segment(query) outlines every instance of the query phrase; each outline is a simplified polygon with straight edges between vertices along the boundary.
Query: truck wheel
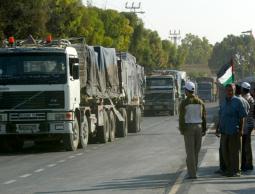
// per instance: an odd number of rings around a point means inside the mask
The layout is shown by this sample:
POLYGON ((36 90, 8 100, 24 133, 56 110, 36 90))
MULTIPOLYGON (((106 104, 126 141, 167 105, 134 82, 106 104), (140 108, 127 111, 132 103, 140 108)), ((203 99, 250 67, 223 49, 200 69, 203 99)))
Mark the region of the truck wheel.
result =
POLYGON ((77 150, 77 149, 79 142, 79 124, 77 119, 75 115, 73 126, 72 133, 69 134, 65 134, 63 140, 64 146, 67 151, 73 151, 77 150))
POLYGON ((141 111, 139 107, 137 107, 133 110, 132 111, 131 113, 130 111, 129 122, 129 130, 127 130, 131 133, 136 133, 140 131, 141 129, 141 111), (131 120, 131 114, 133 114, 133 120, 131 120))
POLYGON ((113 112, 114 111, 110 111, 108 112, 109 120, 109 124, 110 128, 109 133, 109 141, 112 142, 115 140, 116 126, 116 121, 115 116, 113 112))
POLYGON ((127 136, 128 130, 128 122, 127 113, 125 108, 120 108, 119 111, 124 119, 124 121, 119 121, 118 119, 116 120, 117 128, 117 136, 119 137, 123 137, 127 136))
POLYGON ((7 141, 7 146, 13 151, 21 151, 23 148, 24 144, 24 140, 20 138, 16 137, 14 138, 10 138, 8 143, 7 141))
POLYGON ((80 133, 79 132, 80 137, 79 148, 83 148, 83 149, 87 146, 89 139, 89 131, 88 120, 86 116, 84 116, 84 122, 81 124, 80 133))
POLYGON ((104 125, 99 127, 98 128, 98 132, 97 136, 100 143, 107 143, 109 139, 109 128, 110 128, 109 124, 109 120, 108 115, 106 111, 104 111, 103 115, 104 125))
POLYGON ((170 110, 172 111, 169 111, 170 116, 174 116, 175 114, 175 110, 170 110))

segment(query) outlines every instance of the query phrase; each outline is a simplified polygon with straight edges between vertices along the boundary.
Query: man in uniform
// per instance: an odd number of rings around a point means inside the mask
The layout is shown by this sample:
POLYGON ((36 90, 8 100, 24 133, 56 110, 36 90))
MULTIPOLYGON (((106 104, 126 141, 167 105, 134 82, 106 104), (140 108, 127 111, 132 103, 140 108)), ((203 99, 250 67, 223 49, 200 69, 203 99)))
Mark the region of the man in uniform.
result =
POLYGON ((202 136, 204 136, 206 132, 206 112, 205 107, 203 101, 194 95, 195 88, 195 84, 192 82, 187 82, 185 85, 185 93, 187 98, 182 101, 180 105, 179 124, 179 129, 182 135, 184 135, 185 146, 187 158, 186 159, 187 167, 188 171, 189 179, 194 179, 198 177, 196 175, 198 163, 198 158, 199 152, 201 148, 202 136))
POLYGON ((248 83, 247 82, 243 82, 241 86, 242 88, 242 96, 249 104, 250 108, 248 114, 248 115, 245 119, 244 128, 244 132, 242 138, 242 163, 241 167, 242 171, 253 170, 253 160, 251 142, 251 134, 254 127, 254 119, 253 121, 254 113, 254 100, 250 93, 251 85, 248 83))
POLYGON ((243 129, 244 119, 247 115, 244 105, 239 97, 234 96, 235 90, 235 84, 228 84, 225 88, 226 94, 226 98, 224 102, 220 105, 219 118, 220 119, 219 123, 219 127, 221 134, 221 146, 223 159, 226 166, 226 174, 224 175, 231 177, 236 176, 240 176, 241 164, 241 137, 243 133, 243 129))

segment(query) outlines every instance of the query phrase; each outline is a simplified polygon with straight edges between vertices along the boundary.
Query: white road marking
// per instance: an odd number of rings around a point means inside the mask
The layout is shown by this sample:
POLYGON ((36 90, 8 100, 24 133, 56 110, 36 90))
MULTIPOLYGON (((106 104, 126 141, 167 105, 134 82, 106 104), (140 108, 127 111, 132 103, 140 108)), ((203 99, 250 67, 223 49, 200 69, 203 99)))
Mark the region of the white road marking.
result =
POLYGON ((178 177, 175 182, 168 194, 176 194, 180 188, 181 184, 182 184, 186 174, 186 169, 188 168, 184 168, 182 171, 182 172, 178 177))
POLYGON ((53 167, 57 165, 58 164, 50 164, 46 166, 50 167, 53 167))
POLYGON ((61 163, 62 163, 66 161, 67 160, 62 159, 64 160, 60 160, 56 162, 61 163))
POLYGON ((72 155, 67 158, 72 159, 76 157, 72 155))
POLYGON ((38 173, 44 171, 44 169, 42 168, 40 169, 38 169, 33 172, 38 173))
POLYGON ((11 184, 17 181, 13 179, 14 180, 10 180, 3 183, 4 184, 6 185, 11 184))
MULTIPOLYGON (((169 194, 176 194, 179 190, 181 186, 182 182, 183 183, 185 176, 187 172, 185 171, 187 171, 187 167, 184 168, 180 170, 182 171, 181 173, 176 180, 168 193, 169 194)), ((212 122, 209 126, 208 124, 208 130, 209 132, 214 125, 212 122)), ((206 136, 202 139, 202 146, 204 142, 206 136)), ((203 164, 203 161, 202 162, 203 164)))
POLYGON ((33 174, 25 174, 18 177, 22 178, 26 178, 32 175, 33 174))

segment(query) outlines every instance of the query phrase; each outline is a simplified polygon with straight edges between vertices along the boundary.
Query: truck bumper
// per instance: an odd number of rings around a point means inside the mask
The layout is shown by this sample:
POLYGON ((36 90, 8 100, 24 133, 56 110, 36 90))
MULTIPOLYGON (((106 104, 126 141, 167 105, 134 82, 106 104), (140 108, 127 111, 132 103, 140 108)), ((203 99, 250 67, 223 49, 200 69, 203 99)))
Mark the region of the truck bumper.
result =
POLYGON ((72 133, 73 123, 72 121, 68 121, 62 122, 54 121, 56 122, 10 122, 0 123, 0 135, 14 135, 12 134, 33 135, 52 134, 61 134, 72 133))
POLYGON ((144 111, 173 111, 174 109, 174 105, 145 105, 144 107, 144 111))

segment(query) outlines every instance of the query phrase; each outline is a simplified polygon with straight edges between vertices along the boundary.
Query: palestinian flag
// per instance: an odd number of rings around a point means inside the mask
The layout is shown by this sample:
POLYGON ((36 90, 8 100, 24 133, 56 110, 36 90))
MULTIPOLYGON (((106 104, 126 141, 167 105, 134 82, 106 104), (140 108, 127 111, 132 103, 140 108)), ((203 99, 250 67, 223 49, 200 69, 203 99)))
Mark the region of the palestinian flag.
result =
POLYGON ((234 79, 233 66, 233 60, 231 60, 230 63, 226 64, 223 66, 222 66, 217 75, 217 76, 219 83, 220 83, 225 86, 228 84, 234 83, 234 79))

